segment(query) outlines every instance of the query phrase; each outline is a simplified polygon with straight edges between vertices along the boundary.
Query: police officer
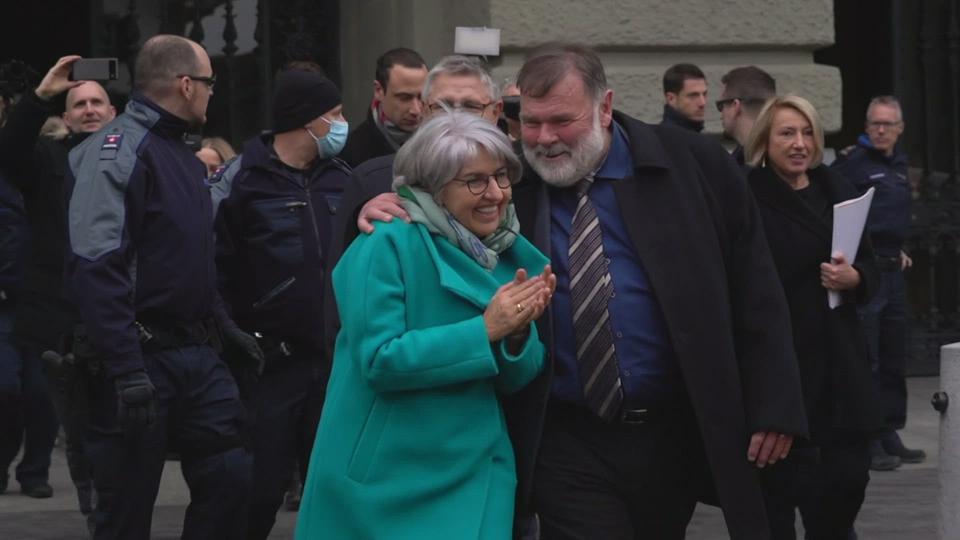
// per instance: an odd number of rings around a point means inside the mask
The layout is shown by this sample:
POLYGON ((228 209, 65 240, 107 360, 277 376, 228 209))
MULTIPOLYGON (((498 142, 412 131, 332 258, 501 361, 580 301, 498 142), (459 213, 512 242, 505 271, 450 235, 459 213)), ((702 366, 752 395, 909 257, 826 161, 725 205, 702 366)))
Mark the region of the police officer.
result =
POLYGON ((216 220, 217 258, 221 292, 240 328, 257 335, 268 360, 261 378, 249 391, 254 461, 254 476, 247 539, 267 539, 297 459, 301 465, 301 474, 305 474, 320 412, 328 364, 323 353, 323 279, 325 258, 329 248, 331 224, 343 190, 351 175, 348 165, 336 158, 347 139, 348 125, 343 117, 340 91, 330 80, 316 72, 292 69, 280 72, 275 80, 273 132, 247 140, 240 157, 221 168, 212 178, 214 201, 219 203, 216 220))
POLYGON ((905 378, 905 364, 907 349, 906 299, 903 272, 913 264, 903 249, 910 221, 911 190, 907 175, 908 159, 896 143, 904 128, 901 106, 894 96, 879 96, 872 100, 867 108, 866 134, 861 136, 854 147, 841 154, 833 166, 861 190, 876 188, 866 227, 871 239, 881 273, 880 285, 872 301, 861 310, 862 325, 868 341, 868 348, 880 394, 886 426, 885 433, 871 445, 871 469, 876 470, 890 470, 899 467, 900 463, 918 463, 926 459, 924 450, 906 448, 896 431, 905 427, 907 394, 905 378))
MULTIPOLYGON (((66 244, 66 204, 63 197, 65 171, 68 166, 68 152, 116 116, 116 111, 103 87, 95 81, 79 82, 68 80, 71 67, 80 56, 67 56, 60 59, 48 72, 34 92, 27 92, 10 113, 6 127, 0 134, 0 170, 7 173, 23 196, 30 233, 30 250, 26 262, 24 290, 18 302, 15 329, 24 357, 24 375, 40 372, 40 351, 59 350, 79 320, 76 309, 63 292, 63 256, 66 244), (40 137, 41 127, 53 111, 53 99, 66 92, 66 107, 62 117, 69 133, 63 137, 40 137)), ((77 394, 77 377, 66 377, 69 366, 61 365, 52 394, 65 433, 67 460, 71 477, 76 487, 81 512, 88 516, 92 511, 93 490, 90 465, 83 451, 84 414, 80 403, 67 399, 77 394)), ((48 466, 56 432, 56 420, 49 404, 49 397, 45 391, 43 397, 35 397, 29 408, 31 419, 26 428, 37 430, 41 434, 32 436, 34 451, 46 453, 43 457, 48 466)), ((25 492, 34 496, 53 492, 45 482, 26 487, 25 492)))
MULTIPOLYGON (((134 93, 124 113, 71 152, 68 185, 69 244, 66 273, 91 345, 98 359, 91 382, 91 418, 88 442, 98 494, 95 539, 146 539, 150 537, 151 516, 167 449, 180 452, 182 472, 192 494, 183 529, 183 538, 238 538, 249 489, 251 461, 242 441, 244 411, 235 381, 210 344, 216 333, 212 320, 218 300, 213 252, 212 207, 205 181, 206 169, 182 140, 186 130, 203 124, 215 81, 208 55, 198 44, 178 36, 158 35, 145 42, 135 62, 134 93)), ((229 326, 223 329, 225 339, 241 344, 244 338, 229 326)))

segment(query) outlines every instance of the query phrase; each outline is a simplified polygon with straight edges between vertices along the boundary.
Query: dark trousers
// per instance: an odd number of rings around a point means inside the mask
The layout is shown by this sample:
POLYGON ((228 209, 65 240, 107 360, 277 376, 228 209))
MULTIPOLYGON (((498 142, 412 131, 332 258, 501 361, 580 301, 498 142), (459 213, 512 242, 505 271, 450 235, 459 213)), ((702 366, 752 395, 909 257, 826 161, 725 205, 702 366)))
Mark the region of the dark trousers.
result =
POLYGON ((548 410, 534 481, 534 506, 540 517, 542 539, 667 540, 683 538, 697 501, 707 469, 705 458, 692 416, 680 415, 633 426, 608 424, 584 411, 550 406, 548 410))
POLYGON ((846 540, 863 502, 869 478, 870 458, 867 441, 860 437, 834 440, 817 447, 794 448, 788 458, 763 471, 763 480, 765 502, 773 540, 795 540, 795 511, 799 509, 808 540, 846 540))
MULTIPOLYGON (((56 413, 63 428, 65 443, 65 451, 70 477, 77 491, 78 503, 81 513, 87 516, 92 531, 93 526, 93 507, 96 495, 93 483, 93 466, 87 454, 85 440, 89 417, 89 405, 87 398, 83 368, 75 359, 68 357, 56 368, 45 364, 45 371, 56 413)), ((61 349, 56 346, 51 346, 44 349, 61 349)))
POLYGON ((268 537, 297 464, 302 482, 305 478, 321 410, 324 392, 317 371, 320 359, 315 355, 300 354, 289 357, 270 358, 260 379, 252 390, 248 406, 251 417, 251 446, 253 454, 253 484, 246 537, 251 540, 262 540, 268 537))
POLYGON ((18 347, 14 345, 12 335, 14 315, 12 304, 0 304, 0 476, 7 476, 8 469, 23 445, 23 455, 16 469, 16 479, 25 488, 47 483, 52 453, 58 428, 58 423, 38 352, 28 347, 18 347))
POLYGON ((871 302, 860 310, 862 327, 867 340, 868 352, 880 395, 880 400, 887 429, 893 431, 901 429, 905 426, 907 410, 907 392, 905 378, 905 367, 907 352, 908 335, 904 275, 898 268, 880 272, 880 284, 876 293, 871 302))
POLYGON ((251 462, 249 454, 242 446, 244 412, 235 383, 226 366, 208 346, 188 346, 144 355, 146 370, 158 392, 160 402, 158 422, 138 433, 124 433, 118 427, 116 420, 117 396, 111 381, 101 377, 91 381, 91 420, 86 443, 94 466, 94 477, 98 498, 94 518, 96 539, 147 540, 150 536, 152 514, 167 450, 180 452, 182 472, 190 491, 191 501, 186 511, 182 539, 241 539, 250 484, 251 462))

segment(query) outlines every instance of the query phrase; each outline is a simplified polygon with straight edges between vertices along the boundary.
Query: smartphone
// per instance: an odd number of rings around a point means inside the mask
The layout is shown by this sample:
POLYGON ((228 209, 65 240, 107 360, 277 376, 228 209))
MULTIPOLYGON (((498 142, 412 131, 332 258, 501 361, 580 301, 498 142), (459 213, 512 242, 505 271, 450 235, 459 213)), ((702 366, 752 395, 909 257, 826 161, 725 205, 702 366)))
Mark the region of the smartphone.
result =
POLYGON ((91 81, 101 81, 116 80, 118 72, 118 58, 84 58, 74 62, 71 66, 71 70, 69 80, 74 81, 90 80, 91 81))

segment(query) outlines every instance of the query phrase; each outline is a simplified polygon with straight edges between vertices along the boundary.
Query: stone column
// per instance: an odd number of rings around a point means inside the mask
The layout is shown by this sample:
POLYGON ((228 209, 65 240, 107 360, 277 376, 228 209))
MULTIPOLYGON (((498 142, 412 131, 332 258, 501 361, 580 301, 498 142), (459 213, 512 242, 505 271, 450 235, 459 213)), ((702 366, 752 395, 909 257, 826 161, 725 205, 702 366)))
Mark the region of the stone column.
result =
POLYGON ((489 4, 488 0, 352 0, 341 3, 341 52, 344 110, 352 127, 363 121, 373 93, 373 84, 376 60, 383 52, 396 47, 409 47, 419 52, 430 67, 442 56, 453 53, 455 26, 490 26, 489 4))

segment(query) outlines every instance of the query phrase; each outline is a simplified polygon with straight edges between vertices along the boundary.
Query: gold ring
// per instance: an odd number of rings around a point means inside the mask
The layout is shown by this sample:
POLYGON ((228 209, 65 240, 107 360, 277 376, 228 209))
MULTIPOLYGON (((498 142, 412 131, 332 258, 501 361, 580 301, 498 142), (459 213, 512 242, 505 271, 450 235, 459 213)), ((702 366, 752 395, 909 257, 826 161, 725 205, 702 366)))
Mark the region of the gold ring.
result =
POLYGON ((522 303, 518 303, 516 306, 516 309, 518 314, 522 312, 525 308, 525 307, 522 303))

